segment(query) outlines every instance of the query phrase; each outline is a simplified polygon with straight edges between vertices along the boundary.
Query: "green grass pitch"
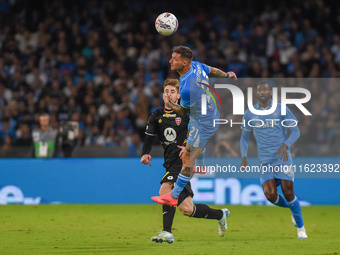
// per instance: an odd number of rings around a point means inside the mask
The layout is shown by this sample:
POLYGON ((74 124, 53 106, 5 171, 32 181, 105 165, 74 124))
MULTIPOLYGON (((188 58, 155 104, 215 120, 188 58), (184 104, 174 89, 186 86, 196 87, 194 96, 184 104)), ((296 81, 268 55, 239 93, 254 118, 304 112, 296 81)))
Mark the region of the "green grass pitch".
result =
POLYGON ((45 255, 54 254, 205 254, 340 254, 340 206, 314 206, 302 208, 306 227, 309 238, 305 240, 297 240, 296 235, 296 229, 291 222, 289 209, 283 208, 263 206, 226 206, 231 212, 228 222, 228 231, 226 236, 222 238, 217 235, 217 222, 213 220, 198 219, 182 216, 178 209, 174 218, 173 232, 176 241, 172 244, 164 243, 160 244, 152 243, 150 239, 156 232, 162 228, 162 220, 161 205, 43 205, 35 206, 13 205, 0 206, 0 255, 15 254, 41 254, 45 255))

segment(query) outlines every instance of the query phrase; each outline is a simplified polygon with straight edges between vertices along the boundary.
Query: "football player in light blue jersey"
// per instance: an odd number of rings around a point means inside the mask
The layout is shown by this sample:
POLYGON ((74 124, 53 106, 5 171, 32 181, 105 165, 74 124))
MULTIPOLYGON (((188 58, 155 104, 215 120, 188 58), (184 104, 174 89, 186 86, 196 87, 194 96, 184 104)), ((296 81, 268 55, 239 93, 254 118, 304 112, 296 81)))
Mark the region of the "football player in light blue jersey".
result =
MULTIPOLYGON (((245 113, 242 127, 241 146, 242 161, 241 166, 242 171, 248 165, 247 154, 249 135, 252 128, 257 144, 257 152, 261 167, 261 182, 264 193, 267 199, 275 205, 283 207, 289 207, 292 213, 292 219, 293 223, 297 228, 298 238, 302 239, 307 238, 306 231, 304 225, 300 204, 293 190, 294 173, 292 167, 292 161, 290 148, 299 137, 300 133, 295 116, 291 112, 286 106, 286 115, 281 115, 281 106, 278 102, 276 109, 273 113, 266 115, 258 115, 254 114, 248 110, 245 113), (277 192, 277 186, 281 185, 284 197, 277 192), (289 128, 290 135, 287 134, 289 128)), ((264 110, 271 109, 272 105, 272 87, 267 83, 260 83, 257 87, 256 95, 259 102, 253 107, 258 110, 264 110)))
MULTIPOLYGON (((190 180, 192 173, 192 169, 196 160, 196 165, 203 166, 204 152, 204 148, 209 139, 213 136, 217 128, 213 124, 213 120, 219 118, 219 112, 214 102, 207 101, 206 109, 206 114, 202 114, 201 103, 202 94, 206 94, 208 99, 208 91, 210 94, 208 74, 212 74, 218 77, 225 78, 234 77, 236 80, 237 78, 234 72, 224 72, 218 69, 193 60, 193 55, 190 48, 183 46, 178 46, 173 49, 172 57, 169 62, 171 65, 171 70, 177 71, 180 76, 180 85, 179 89, 181 97, 180 106, 168 95, 164 97, 167 108, 175 110, 177 113, 184 114, 188 113, 190 116, 189 127, 189 133, 186 147, 182 157, 183 166, 180 174, 179 174, 173 190, 169 193, 161 196, 153 196, 152 200, 158 203, 176 206, 178 202, 178 196, 186 185, 190 180)), ((219 221, 219 233, 222 237, 226 232, 226 219, 230 213, 227 209, 223 209, 223 216, 219 221)))

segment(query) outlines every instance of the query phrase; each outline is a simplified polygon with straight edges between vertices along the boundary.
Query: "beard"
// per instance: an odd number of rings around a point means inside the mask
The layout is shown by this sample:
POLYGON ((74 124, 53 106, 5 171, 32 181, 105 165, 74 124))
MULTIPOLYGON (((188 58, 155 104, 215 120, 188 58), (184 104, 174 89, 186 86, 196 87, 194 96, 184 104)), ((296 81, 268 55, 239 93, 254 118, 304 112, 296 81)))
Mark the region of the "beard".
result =
POLYGON ((271 97, 265 97, 263 98, 258 98, 258 99, 262 104, 266 104, 270 98, 271 97))
POLYGON ((184 66, 176 66, 178 67, 172 66, 171 69, 172 70, 177 72, 181 72, 183 70, 184 66))

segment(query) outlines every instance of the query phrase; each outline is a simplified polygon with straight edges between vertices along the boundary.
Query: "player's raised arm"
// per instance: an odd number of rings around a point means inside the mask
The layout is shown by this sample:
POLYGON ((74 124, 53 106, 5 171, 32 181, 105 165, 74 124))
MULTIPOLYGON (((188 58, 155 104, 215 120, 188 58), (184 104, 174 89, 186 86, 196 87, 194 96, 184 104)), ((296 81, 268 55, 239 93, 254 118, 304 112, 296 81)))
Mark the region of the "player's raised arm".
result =
POLYGON ((216 68, 209 66, 210 68, 210 73, 208 74, 213 74, 215 76, 222 78, 232 78, 234 77, 236 81, 237 79, 237 77, 235 73, 231 71, 229 72, 225 72, 217 68, 216 68))

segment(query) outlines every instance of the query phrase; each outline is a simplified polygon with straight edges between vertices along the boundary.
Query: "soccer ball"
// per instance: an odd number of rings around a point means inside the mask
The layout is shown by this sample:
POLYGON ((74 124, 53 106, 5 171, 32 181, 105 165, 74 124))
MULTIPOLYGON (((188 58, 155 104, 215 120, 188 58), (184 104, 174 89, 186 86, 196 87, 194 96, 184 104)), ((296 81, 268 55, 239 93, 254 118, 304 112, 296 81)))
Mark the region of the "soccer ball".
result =
POLYGON ((159 33, 164 36, 169 36, 173 34, 177 31, 178 27, 178 21, 176 17, 172 14, 167 12, 160 14, 157 18, 155 22, 155 27, 158 33, 159 33))

